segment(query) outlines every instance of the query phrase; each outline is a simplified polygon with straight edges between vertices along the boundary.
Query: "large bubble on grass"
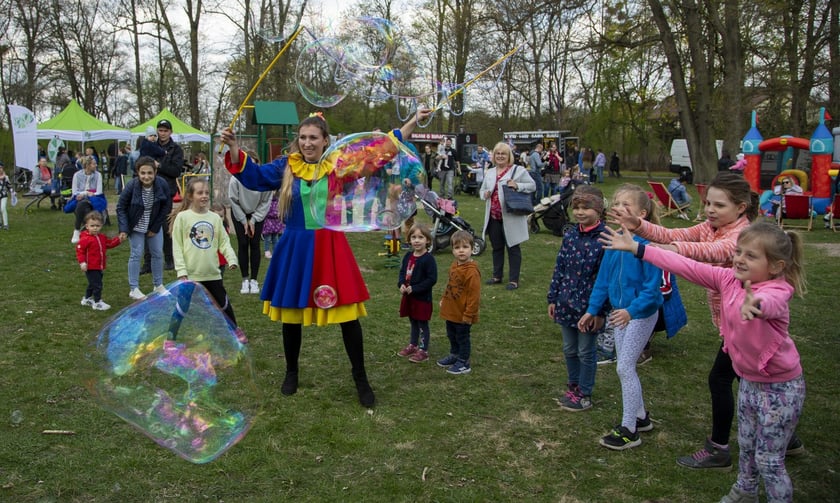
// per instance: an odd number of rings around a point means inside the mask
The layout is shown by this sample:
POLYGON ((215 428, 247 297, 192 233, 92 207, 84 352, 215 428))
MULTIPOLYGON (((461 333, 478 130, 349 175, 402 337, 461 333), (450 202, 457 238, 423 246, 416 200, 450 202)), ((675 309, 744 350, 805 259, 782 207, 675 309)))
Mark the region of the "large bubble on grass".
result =
POLYGON ((244 335, 223 313, 203 286, 190 281, 177 281, 166 286, 166 293, 155 294, 122 310, 109 320, 98 335, 91 358, 94 364, 93 373, 87 381, 88 387, 99 404, 134 426, 159 444, 193 463, 205 463, 216 459, 243 438, 257 417, 260 400, 254 383, 251 359, 244 335))
POLYGON ((422 164, 417 154, 393 136, 379 132, 366 132, 346 136, 331 146, 324 154, 318 167, 318 171, 332 169, 331 173, 317 172, 316 177, 325 176, 320 185, 326 197, 311 197, 312 213, 320 226, 338 231, 364 231, 397 228, 417 211, 414 194, 416 188, 426 183, 422 164))

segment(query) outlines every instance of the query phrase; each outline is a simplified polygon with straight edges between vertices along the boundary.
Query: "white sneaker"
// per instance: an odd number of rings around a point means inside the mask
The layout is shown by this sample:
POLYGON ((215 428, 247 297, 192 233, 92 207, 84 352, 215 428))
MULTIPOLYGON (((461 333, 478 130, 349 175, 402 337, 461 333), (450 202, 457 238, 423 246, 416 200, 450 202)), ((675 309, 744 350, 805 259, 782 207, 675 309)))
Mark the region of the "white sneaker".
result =
POLYGON ((242 284, 240 291, 241 294, 249 294, 250 292, 250 284, 248 279, 243 279, 242 284))
POLYGON ((146 297, 139 288, 133 288, 129 293, 129 297, 133 300, 144 300, 146 297))
POLYGON ((260 293, 260 289, 257 280, 253 279, 251 279, 249 283, 250 287, 250 293, 253 294, 258 294, 260 293))
POLYGON ((104 311, 110 309, 111 307, 110 305, 101 300, 100 301, 93 303, 92 306, 93 310, 104 311))
POLYGON ((156 286, 155 286, 153 291, 156 293, 160 294, 164 294, 168 292, 168 290, 162 285, 158 285, 156 286))
POLYGON ((680 213, 678 216, 678 218, 685 220, 689 220, 689 217, 684 213, 680 213))
POLYGON ((266 251, 265 250, 264 255, 266 259, 271 259, 272 257, 272 252, 270 251, 266 251))
POLYGON ((81 300, 81 306, 84 306, 89 307, 93 306, 94 302, 92 297, 83 297, 81 300))
POLYGON ((73 244, 77 244, 80 240, 80 231, 78 230, 74 230, 72 237, 70 241, 73 244))

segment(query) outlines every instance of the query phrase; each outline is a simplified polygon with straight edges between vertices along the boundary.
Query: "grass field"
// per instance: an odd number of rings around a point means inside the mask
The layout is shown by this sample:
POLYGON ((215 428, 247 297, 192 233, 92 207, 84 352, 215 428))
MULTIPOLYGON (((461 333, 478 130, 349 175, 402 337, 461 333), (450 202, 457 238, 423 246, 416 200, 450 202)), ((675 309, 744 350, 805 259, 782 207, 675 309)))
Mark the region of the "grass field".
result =
MULTIPOLYGON (((698 449, 710 428, 710 407, 706 377, 719 344, 701 288, 680 282, 690 322, 674 339, 655 338, 653 360, 638 370, 655 429, 643 435, 643 445, 621 453, 604 449, 596 442, 621 418, 620 393, 614 366, 599 366, 592 410, 577 414, 562 411, 555 402, 566 380, 559 330, 546 316, 545 297, 560 239, 543 231, 524 244, 521 289, 511 292, 499 287, 482 287, 481 321, 473 329, 473 372, 464 376, 450 376, 432 362, 414 365, 394 355, 407 341, 408 321, 398 317, 397 271, 386 266, 382 233, 352 234, 350 240, 370 290, 369 316, 363 320, 367 369, 378 400, 372 412, 359 406, 338 327, 305 329, 299 393, 288 398, 278 392, 285 367, 278 326, 261 315, 257 295, 239 295, 240 274, 228 271, 225 281, 240 323, 249 337, 262 411, 249 435, 220 458, 205 465, 192 465, 159 446, 118 418, 96 406, 82 383, 91 342, 108 318, 129 304, 126 276, 127 244, 110 251, 103 298, 114 306, 108 313, 78 306, 86 284, 71 247, 72 217, 43 209, 24 215, 20 206, 11 209, 11 231, 0 231, 0 341, 0 436, 0 500, 29 502, 150 501, 438 501, 717 502, 735 480, 735 472, 692 471, 676 466, 675 458, 698 449), (45 435, 42 430, 71 430, 73 435, 45 435)), ((840 444, 834 444, 833 425, 840 413, 840 349, 838 295, 840 234, 821 228, 805 233, 809 295, 791 302, 792 326, 809 387, 799 431, 808 453, 788 461, 798 502, 838 501, 840 444)), ((484 204, 468 195, 458 197, 464 218, 480 229, 484 204)), ((434 360, 448 351, 442 320, 433 318, 430 354, 434 360)), ((439 270, 445 271, 452 259, 449 249, 436 255, 439 270)), ((490 276, 490 249, 478 258, 484 277, 490 276)), ((446 281, 443 274, 435 290, 438 299, 446 281)), ((666 217, 668 227, 690 223, 666 217)), ((151 290, 150 277, 141 277, 143 290, 151 290)), ((609 194, 617 184, 610 178, 605 186, 609 194)))

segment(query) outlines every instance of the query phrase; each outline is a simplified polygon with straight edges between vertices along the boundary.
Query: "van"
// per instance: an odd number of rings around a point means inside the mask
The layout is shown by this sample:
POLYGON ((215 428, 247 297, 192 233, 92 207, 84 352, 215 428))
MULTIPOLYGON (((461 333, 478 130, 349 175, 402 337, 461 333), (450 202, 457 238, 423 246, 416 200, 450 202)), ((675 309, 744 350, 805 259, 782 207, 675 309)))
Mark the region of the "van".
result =
MULTIPOLYGON (((693 171, 692 164, 687 145, 686 139, 673 139, 670 152, 671 160, 669 170, 673 173, 687 176, 688 183, 693 183, 693 171)), ((723 140, 716 140, 716 147, 718 159, 722 156, 723 140)))

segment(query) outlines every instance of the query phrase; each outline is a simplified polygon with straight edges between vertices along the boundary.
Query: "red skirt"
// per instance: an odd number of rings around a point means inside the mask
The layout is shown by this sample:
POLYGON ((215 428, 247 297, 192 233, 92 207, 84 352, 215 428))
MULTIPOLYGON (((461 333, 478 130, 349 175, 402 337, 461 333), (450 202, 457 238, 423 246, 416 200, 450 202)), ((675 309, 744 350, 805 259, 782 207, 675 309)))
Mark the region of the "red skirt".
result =
POLYGON ((419 300, 409 295, 403 295, 401 299, 400 310, 400 317, 408 317, 411 319, 421 321, 427 321, 431 319, 432 311, 432 303, 427 301, 419 300))

